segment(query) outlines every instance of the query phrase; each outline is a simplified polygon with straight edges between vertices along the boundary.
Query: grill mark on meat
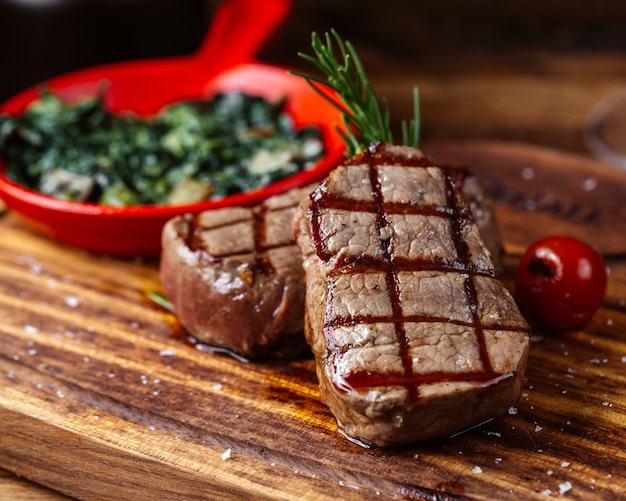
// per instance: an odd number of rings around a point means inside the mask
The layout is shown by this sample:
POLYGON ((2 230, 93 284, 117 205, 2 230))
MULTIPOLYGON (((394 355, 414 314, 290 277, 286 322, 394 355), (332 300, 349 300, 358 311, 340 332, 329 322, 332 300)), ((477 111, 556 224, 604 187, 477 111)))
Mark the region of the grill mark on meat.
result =
MULTIPOLYGON (((254 250, 256 258, 256 271, 263 273, 270 273, 273 269, 272 264, 268 258, 267 253, 272 247, 266 245, 266 241, 267 225, 266 221, 268 213, 267 206, 261 205, 254 208, 252 216, 253 220, 254 250)), ((272 246, 274 249, 282 246, 272 246)))
MULTIPOLYGON (((393 265, 394 258, 393 241, 390 234, 383 246, 383 260, 385 271, 385 278, 392 310, 392 316, 395 318, 402 318, 402 313, 400 302, 400 289, 398 281, 397 271, 393 265)), ((384 210, 382 202, 383 198, 378 169, 374 165, 370 163, 369 168, 370 183, 372 187, 374 201, 378 209, 376 212, 376 226, 378 234, 381 235, 385 228, 391 224, 388 214, 384 210)), ((409 354, 409 343, 404 326, 404 322, 396 322, 394 325, 395 333, 399 346, 400 355, 404 372, 404 378, 408 380, 413 380, 412 358, 409 354)), ((409 392, 409 398, 416 401, 419 397, 418 385, 410 384, 407 388, 409 392)))
MULTIPOLYGON (((230 220, 223 223, 210 226, 201 225, 199 215, 188 217, 187 222, 189 229, 185 242, 188 248, 193 251, 203 251, 203 260, 213 262, 219 262, 226 259, 239 257, 250 253, 254 253, 257 271, 266 272, 273 270, 273 266, 267 256, 269 251, 292 245, 295 243, 282 243, 274 245, 268 245, 266 240, 267 226, 267 218, 270 213, 285 210, 285 207, 280 207, 276 209, 271 209, 263 205, 253 207, 252 218, 254 242, 254 248, 246 252, 237 252, 215 255, 209 252, 202 237, 203 231, 217 230, 241 223, 245 223, 251 219, 246 217, 230 220)), ((295 208, 295 205, 286 208, 295 208)))
POLYGON ((412 402, 420 398, 418 389, 420 385, 438 383, 443 381, 450 382, 469 382, 482 383, 486 386, 500 382, 505 379, 513 377, 513 373, 509 372, 498 376, 484 372, 471 374, 454 372, 436 372, 428 374, 385 374, 375 373, 368 371, 356 371, 343 378, 347 386, 352 389, 364 389, 377 386, 402 386, 415 389, 409 394, 416 393, 412 397, 412 402))
MULTIPOLYGON (((381 157, 369 150, 359 160, 362 165, 367 158, 373 201, 351 200, 324 190, 317 190, 311 194, 310 218, 313 243, 319 258, 325 261, 335 257, 337 266, 328 272, 327 279, 329 295, 334 296, 332 282, 336 276, 346 273, 383 272, 392 310, 391 315, 372 315, 341 317, 328 310, 324 314, 323 328, 329 351, 334 353, 335 364, 340 364, 342 351, 333 339, 332 330, 338 327, 378 323, 393 323, 399 349, 403 373, 388 374, 371 371, 355 371, 336 377, 334 384, 339 390, 349 392, 353 390, 392 385, 405 386, 412 402, 421 398, 419 388, 422 384, 442 382, 471 382, 482 383, 487 386, 515 376, 511 373, 498 374, 493 370, 485 339, 485 329, 524 332, 528 333, 528 327, 515 325, 483 325, 479 319, 477 291, 474 281, 474 276, 497 277, 498 273, 494 268, 485 269, 470 263, 470 251, 463 237, 463 226, 474 221, 469 207, 459 206, 458 193, 453 181, 461 175, 454 169, 441 167, 444 177, 448 207, 437 205, 416 205, 383 202, 378 166, 397 164, 416 167, 432 167, 432 163, 426 158, 394 158, 389 156, 381 157), (326 247, 322 232, 322 217, 326 209, 374 213, 378 234, 391 224, 390 215, 418 215, 440 217, 449 220, 457 259, 451 262, 440 260, 407 259, 395 256, 392 236, 382 248, 382 255, 334 256, 326 247), (440 372, 415 375, 405 326, 407 322, 449 323, 471 328, 476 338, 482 370, 470 372, 440 372), (400 300, 401 292, 397 274, 402 271, 425 271, 429 270, 446 273, 457 272, 464 276, 463 287, 467 298, 472 320, 468 322, 436 317, 403 315, 400 300)), ((332 296, 327 304, 333 304, 332 296)), ((351 347, 344 347, 347 352, 351 347)))
MULTIPOLYGON (((491 278, 496 278, 498 274, 495 269, 483 269, 468 263, 462 263, 457 261, 451 262, 447 262, 443 260, 436 260, 428 261, 420 259, 409 260, 394 255, 394 268, 398 272, 433 271, 467 273, 477 276, 483 276, 491 278)), ((386 264, 370 256, 359 256, 350 262, 343 262, 342 268, 328 271, 328 276, 333 277, 345 273, 362 273, 368 271, 385 271, 386 264)))
MULTIPOLYGON (((458 210, 457 198, 455 196, 454 186, 450 174, 446 173, 444 177, 446 188, 446 193, 449 206, 453 208, 454 215, 451 219, 452 236, 459 260, 464 263, 469 262, 469 250, 467 244, 462 238, 462 225, 468 223, 468 217, 471 218, 469 212, 458 210)), ((479 318, 478 311, 478 304, 476 288, 471 274, 467 274, 465 279, 464 286, 468 299, 468 303, 474 324, 474 333, 477 339, 480 353, 480 358, 485 375, 492 377, 494 376, 484 337, 484 330, 479 318)))
POLYGON ((327 328, 333 328, 363 324, 382 323, 395 323, 399 322, 416 323, 446 323, 471 328, 481 327, 483 329, 497 330, 519 332, 528 332, 528 328, 515 325, 484 325, 477 321, 467 322, 461 320, 442 317, 419 315, 405 315, 400 317, 380 315, 375 316, 371 315, 354 315, 347 317, 336 316, 328 319, 324 326, 327 328))

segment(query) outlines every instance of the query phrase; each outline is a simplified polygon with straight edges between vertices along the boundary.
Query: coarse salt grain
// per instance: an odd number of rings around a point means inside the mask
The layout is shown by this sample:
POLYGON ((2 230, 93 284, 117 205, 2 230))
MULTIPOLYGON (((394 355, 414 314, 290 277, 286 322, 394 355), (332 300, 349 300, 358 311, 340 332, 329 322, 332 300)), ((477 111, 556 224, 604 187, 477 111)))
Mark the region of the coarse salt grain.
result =
POLYGON ((474 466, 472 470, 472 473, 477 474, 482 474, 483 472, 482 468, 481 468, 478 466, 474 466))
POLYGON ((80 305, 81 301, 81 298, 77 296, 66 296, 64 299, 64 303, 68 306, 72 308, 76 308, 80 305))
POLYGON ((522 169, 521 174, 522 179, 527 180, 532 180, 535 176, 535 170, 531 167, 526 167, 522 169))
POLYGON ((565 481, 565 482, 559 484, 559 494, 563 494, 571 490, 572 489, 572 485, 569 481, 565 481))
POLYGON ((159 355, 165 357, 173 356, 176 354, 176 350, 170 349, 166 349, 159 351, 159 355))
POLYGON ((564 461, 561 463, 561 467, 568 467, 570 466, 570 462, 568 461, 564 461))
POLYGON ((37 327, 30 325, 26 325, 25 324, 24 329, 27 333, 34 334, 35 334, 39 333, 39 329, 37 327))
POLYGON ((227 448, 222 454, 221 457, 222 460, 226 460, 230 458, 231 456, 231 448, 227 448))
POLYGON ((582 189, 585 191, 592 191, 597 187, 598 183, 597 179, 594 177, 589 177, 584 180, 582 184, 582 189))
POLYGON ((516 415, 518 413, 518 409, 515 407, 513 406, 508 409, 508 414, 511 415, 516 415))

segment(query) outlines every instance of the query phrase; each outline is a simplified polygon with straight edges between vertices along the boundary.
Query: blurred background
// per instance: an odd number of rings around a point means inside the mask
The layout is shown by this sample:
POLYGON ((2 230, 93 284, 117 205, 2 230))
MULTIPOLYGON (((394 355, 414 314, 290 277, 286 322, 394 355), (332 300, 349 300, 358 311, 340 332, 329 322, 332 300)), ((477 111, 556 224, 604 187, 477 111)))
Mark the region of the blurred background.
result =
MULTIPOLYGON (((389 102, 394 123, 411 116, 412 86, 420 86, 423 122, 422 138, 518 140, 583 153, 587 151, 581 133, 590 109, 602 99, 626 88, 626 3, 622 0, 601 0, 597 2, 546 0, 541 2, 480 0, 403 0, 367 1, 295 0, 292 16, 259 55, 262 61, 301 67, 305 64, 296 56, 298 51, 310 52, 310 34, 335 28, 357 48, 376 91, 389 102)), ((192 53, 200 44, 219 0, 0 0, 0 102, 22 89, 56 75, 84 67, 114 61, 192 53)))

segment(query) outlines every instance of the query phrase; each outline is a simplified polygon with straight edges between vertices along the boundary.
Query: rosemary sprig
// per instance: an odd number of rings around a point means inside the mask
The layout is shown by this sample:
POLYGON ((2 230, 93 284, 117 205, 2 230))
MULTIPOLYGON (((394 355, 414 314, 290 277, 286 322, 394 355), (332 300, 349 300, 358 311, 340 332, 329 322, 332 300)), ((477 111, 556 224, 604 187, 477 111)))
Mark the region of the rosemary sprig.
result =
MULTIPOLYGON (((326 79, 305 72, 291 71, 292 74, 302 77, 310 84, 313 89, 341 111, 345 130, 336 127, 347 147, 347 155, 351 156, 367 147, 368 144, 380 141, 394 144, 393 134, 391 130, 389 108, 386 99, 379 99, 371 85, 358 55, 351 44, 343 40, 335 30, 325 34, 325 44, 314 32, 312 36, 312 45, 314 56, 298 53, 300 57, 316 66, 325 75, 326 79), (335 92, 330 93, 324 85, 335 92), (338 48, 339 60, 335 53, 338 48)), ((420 130, 419 92, 416 86, 413 90, 414 106, 414 117, 409 123, 402 121, 403 145, 418 147, 420 130)))

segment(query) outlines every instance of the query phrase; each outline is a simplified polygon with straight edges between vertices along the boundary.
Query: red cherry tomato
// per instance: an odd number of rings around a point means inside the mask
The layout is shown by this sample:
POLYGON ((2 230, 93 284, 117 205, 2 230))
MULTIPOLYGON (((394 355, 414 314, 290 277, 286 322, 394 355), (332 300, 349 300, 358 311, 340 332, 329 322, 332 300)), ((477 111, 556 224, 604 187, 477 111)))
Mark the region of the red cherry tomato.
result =
POLYGON ((606 291, 607 281, 606 267, 600 254, 588 244, 574 238, 559 236, 552 236, 541 239, 530 246, 521 259, 516 276, 516 295, 521 310, 532 320, 537 320, 546 327, 557 329, 571 329, 583 327, 601 306, 606 291))

